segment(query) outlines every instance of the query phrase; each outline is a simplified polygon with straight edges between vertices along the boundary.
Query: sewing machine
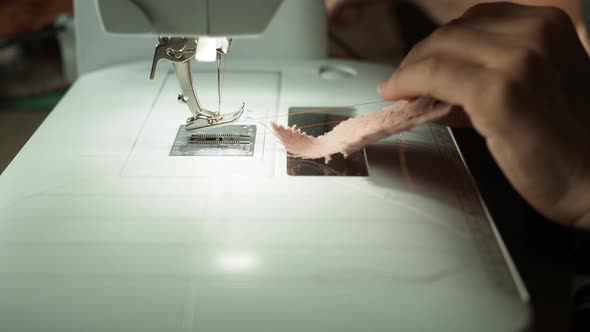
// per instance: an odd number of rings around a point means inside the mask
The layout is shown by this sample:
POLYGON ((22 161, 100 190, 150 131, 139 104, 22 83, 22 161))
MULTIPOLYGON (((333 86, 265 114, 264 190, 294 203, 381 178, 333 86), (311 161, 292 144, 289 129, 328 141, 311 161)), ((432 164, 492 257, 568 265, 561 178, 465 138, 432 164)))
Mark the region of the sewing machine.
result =
POLYGON ((382 108, 375 87, 392 72, 384 65, 327 59, 323 2, 314 0, 259 0, 76 1, 76 14, 79 79, 2 175, 0 185, 0 331, 398 331, 524 331, 529 321, 529 298, 448 129, 434 125, 424 125, 369 147, 351 159, 324 166, 322 161, 303 161, 289 157, 267 128, 268 121, 309 126, 309 130, 329 130, 330 122, 382 108), (190 60, 199 53, 206 62, 190 60), (256 34, 258 38, 239 38, 256 34))

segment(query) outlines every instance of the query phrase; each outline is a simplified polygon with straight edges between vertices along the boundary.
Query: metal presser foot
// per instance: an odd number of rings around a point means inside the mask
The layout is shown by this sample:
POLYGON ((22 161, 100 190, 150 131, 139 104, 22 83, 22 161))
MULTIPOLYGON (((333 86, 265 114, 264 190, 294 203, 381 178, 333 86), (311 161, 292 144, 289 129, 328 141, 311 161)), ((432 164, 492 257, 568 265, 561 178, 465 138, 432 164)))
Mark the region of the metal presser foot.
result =
MULTIPOLYGON (((187 119, 185 126, 185 130, 192 130, 231 123, 239 119, 244 111, 245 104, 242 104, 236 111, 226 114, 221 114, 219 110, 216 112, 205 109, 201 105, 194 89, 192 75, 190 65, 190 60, 195 56, 197 49, 197 40, 194 38, 176 37, 159 37, 159 43, 156 47, 150 74, 150 79, 155 78, 156 67, 159 61, 165 59, 173 63, 178 82, 181 90, 178 95, 178 101, 187 105, 193 115, 187 119)), ((217 50, 218 72, 222 54, 227 54, 229 48, 230 40, 226 44, 217 50)), ((221 98, 221 94, 219 86, 219 72, 218 75, 218 86, 219 98, 221 98)))
MULTIPOLYGON (((208 115, 198 114, 188 118, 185 125, 185 130, 192 130, 207 127, 231 123, 239 119, 243 113, 245 107, 245 103, 241 103, 243 104, 234 112, 225 114, 215 113, 211 116, 208 115)), ((212 112, 210 111, 204 110, 207 112, 212 112)))

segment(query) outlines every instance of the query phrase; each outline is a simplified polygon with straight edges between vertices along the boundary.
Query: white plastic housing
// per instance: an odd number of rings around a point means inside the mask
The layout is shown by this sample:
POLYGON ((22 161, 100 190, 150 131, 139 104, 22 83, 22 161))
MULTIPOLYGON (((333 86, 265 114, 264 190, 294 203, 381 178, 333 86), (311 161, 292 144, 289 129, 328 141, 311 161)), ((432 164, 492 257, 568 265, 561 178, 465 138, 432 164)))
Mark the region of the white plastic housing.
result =
POLYGON ((103 26, 107 32, 122 34, 151 34, 184 35, 229 36, 258 35, 264 31, 273 17, 283 0, 179 0, 171 1, 149 0, 98 0, 103 26))

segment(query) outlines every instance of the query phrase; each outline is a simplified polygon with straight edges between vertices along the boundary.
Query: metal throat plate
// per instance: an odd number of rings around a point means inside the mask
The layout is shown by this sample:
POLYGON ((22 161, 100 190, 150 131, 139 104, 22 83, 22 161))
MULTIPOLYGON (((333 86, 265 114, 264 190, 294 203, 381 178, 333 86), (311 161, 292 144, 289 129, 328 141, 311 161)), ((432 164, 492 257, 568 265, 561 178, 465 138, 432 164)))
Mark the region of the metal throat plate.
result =
MULTIPOLYGON (((310 160, 302 159, 287 155, 287 174, 294 176, 368 176, 368 165, 365 151, 364 149, 349 155, 347 159, 340 154, 333 154, 331 160, 327 165, 324 158, 310 160)), ((318 107, 291 107, 289 110, 288 126, 298 125, 304 133, 317 137, 324 134, 332 130, 334 126, 354 115, 355 108, 329 108, 325 107, 322 109, 331 109, 331 113, 327 112, 318 112, 308 113, 309 110, 318 109, 318 107)))
POLYGON ((230 125, 199 129, 192 131, 187 131, 182 124, 178 131, 170 152, 169 156, 253 156, 256 137, 256 125, 230 125))

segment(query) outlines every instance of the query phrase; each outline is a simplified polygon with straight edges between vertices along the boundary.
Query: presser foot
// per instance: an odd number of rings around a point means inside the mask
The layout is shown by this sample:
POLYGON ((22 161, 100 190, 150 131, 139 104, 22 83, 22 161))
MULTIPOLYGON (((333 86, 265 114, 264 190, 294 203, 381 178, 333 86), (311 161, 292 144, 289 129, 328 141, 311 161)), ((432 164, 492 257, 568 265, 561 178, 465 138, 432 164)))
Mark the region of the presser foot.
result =
POLYGON ((199 129, 208 127, 224 125, 235 122, 240 118, 244 111, 245 103, 244 103, 234 112, 225 114, 213 113, 210 110, 206 113, 199 113, 194 116, 188 118, 184 127, 187 131, 199 129))
POLYGON ((210 50, 217 61, 218 94, 219 108, 221 104, 222 86, 221 63, 222 55, 227 54, 231 45, 231 39, 227 38, 207 39, 198 40, 194 38, 176 37, 169 37, 161 36, 155 50, 150 75, 150 79, 154 79, 156 72, 156 67, 160 60, 164 59, 170 61, 174 66, 176 77, 180 86, 180 91, 177 98, 177 101, 188 106, 188 110, 194 115, 188 118, 184 127, 188 131, 203 128, 228 124, 238 120, 244 111, 244 104, 233 113, 225 114, 220 114, 220 111, 214 112, 203 108, 198 99, 193 83, 193 78, 190 64, 190 60, 196 56, 200 49, 202 54, 208 55, 210 50))

